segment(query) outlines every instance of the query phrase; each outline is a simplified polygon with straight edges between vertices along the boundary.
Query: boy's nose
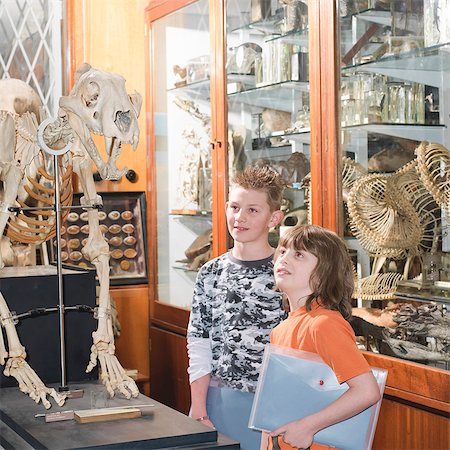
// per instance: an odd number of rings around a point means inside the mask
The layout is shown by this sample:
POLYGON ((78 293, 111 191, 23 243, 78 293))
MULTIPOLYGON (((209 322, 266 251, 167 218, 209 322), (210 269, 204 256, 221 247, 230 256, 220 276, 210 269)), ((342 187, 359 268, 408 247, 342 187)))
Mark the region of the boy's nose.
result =
POLYGON ((242 211, 241 209, 236 215, 236 220, 240 221, 244 221, 245 219, 245 215, 242 211))

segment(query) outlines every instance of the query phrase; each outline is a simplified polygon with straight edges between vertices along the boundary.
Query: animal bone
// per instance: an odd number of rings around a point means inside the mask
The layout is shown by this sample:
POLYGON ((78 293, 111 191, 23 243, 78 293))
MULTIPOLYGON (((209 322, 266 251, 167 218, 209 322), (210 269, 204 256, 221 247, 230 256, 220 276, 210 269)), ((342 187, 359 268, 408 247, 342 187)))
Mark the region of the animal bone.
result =
POLYGON ((308 158, 303 153, 297 152, 293 152, 286 161, 266 159, 259 159, 254 162, 254 165, 260 167, 265 166, 269 166, 277 172, 279 173, 283 180, 289 183, 300 182, 310 171, 310 164, 308 158))
POLYGON ((386 273, 379 273, 373 274, 358 280, 355 284, 355 289, 353 293, 353 298, 357 298, 365 300, 385 300, 394 298, 395 293, 399 282, 402 278, 402 274, 394 272, 388 272, 386 273))
POLYGON ((197 237, 189 246, 185 251, 185 255, 189 260, 193 259, 199 255, 204 253, 211 248, 212 238, 212 231, 213 230, 209 229, 197 237))
POLYGON ((403 147, 400 143, 395 142, 389 147, 381 150, 369 158, 368 163, 368 172, 392 172, 397 170, 404 165, 414 159, 414 150, 407 147, 403 147))
POLYGON ((83 64, 77 71, 75 77, 75 84, 69 96, 62 96, 59 103, 60 107, 59 116, 67 118, 69 124, 80 141, 85 150, 96 165, 103 179, 117 180, 127 172, 127 168, 120 170, 116 166, 116 161, 120 153, 121 144, 131 144, 136 150, 139 139, 139 130, 137 124, 137 119, 142 103, 142 97, 137 93, 127 95, 125 88, 125 79, 119 75, 103 72, 93 69, 87 64, 83 64), (91 137, 90 132, 105 136, 106 151, 109 156, 106 164, 102 159, 91 137))
POLYGON ((186 67, 181 67, 178 65, 174 65, 173 68, 173 72, 176 77, 176 81, 174 82, 174 86, 176 87, 180 87, 185 86, 187 82, 186 78, 187 74, 187 70, 186 67))
POLYGON ((397 180, 382 174, 368 174, 357 179, 349 193, 347 206, 351 221, 351 228, 353 233, 359 240, 363 248, 371 255, 388 257, 400 259, 417 248, 423 235, 423 231, 419 215, 405 194, 401 191, 396 182, 397 180))
MULTIPOLYGON (((3 190, 0 194, 0 236, 8 225, 12 225, 10 207, 16 205, 16 199, 21 206, 26 207, 25 197, 30 196, 40 205, 51 205, 53 200, 53 191, 40 182, 39 178, 62 183, 71 187, 70 175, 71 169, 78 175, 84 195, 80 203, 88 208, 89 237, 81 252, 96 267, 99 285, 98 329, 93 333, 93 343, 87 371, 91 371, 96 364, 100 363, 102 381, 111 396, 118 390, 126 397, 137 396, 139 392, 134 381, 126 374, 115 355, 109 288, 109 248, 100 230, 98 209, 91 207, 102 203, 96 191, 91 166, 93 160, 104 179, 119 179, 128 169, 119 170, 116 165, 123 143, 130 143, 135 149, 138 143, 139 133, 137 121, 142 101, 140 94, 127 95, 125 88, 125 81, 121 76, 94 69, 84 63, 77 72, 75 86, 69 95, 60 99, 59 120, 45 128, 43 135, 46 145, 71 140, 72 146, 68 154, 58 157, 63 169, 62 180, 54 180, 42 166, 45 157, 37 147, 34 136, 39 119, 39 104, 36 94, 20 80, 0 80, 0 179, 3 183, 3 190), (103 161, 91 137, 91 132, 104 136, 108 160, 103 161), (39 191, 33 195, 28 183, 39 191)), ((0 310, 1 324, 5 330, 8 347, 7 352, 2 332, 0 335, 0 363, 5 366, 5 375, 16 377, 21 390, 37 402, 41 401, 47 409, 51 406, 46 396, 52 396, 58 404, 63 405, 65 398, 43 384, 37 375, 25 361, 26 353, 18 337, 11 314, 4 299, 0 293, 0 310)), ((33 229, 40 240, 48 239, 55 229, 46 227, 49 219, 30 222, 25 215, 20 219, 33 229)), ((15 239, 30 239, 31 232, 16 233, 15 239)), ((68 195, 62 195, 61 201, 71 199, 71 189, 68 195)), ((44 216, 44 210, 36 213, 44 216)), ((0 253, 0 267, 2 260, 0 253)))
POLYGON ((198 106, 192 101, 175 97, 174 104, 188 114, 200 124, 200 126, 194 123, 191 127, 186 127, 182 133, 185 143, 183 150, 183 161, 178 165, 179 176, 179 180, 177 192, 177 202, 183 210, 187 205, 194 204, 197 209, 211 210, 212 193, 212 189, 210 172, 211 168, 211 153, 209 150, 211 119, 207 114, 201 112, 198 106))
POLYGON ((417 307, 410 304, 405 304, 400 308, 392 318, 398 325, 398 328, 404 330, 410 335, 418 336, 433 337, 441 340, 450 343, 450 319, 444 315, 438 310, 436 305, 425 305, 417 307))
POLYGON ((299 209, 292 210, 287 214, 284 217, 281 224, 283 226, 294 226, 302 224, 307 224, 308 222, 308 210, 303 208, 299 208, 299 209))
POLYGON ((342 159, 342 182, 343 198, 344 202, 347 202, 349 192, 352 187, 357 179, 362 176, 367 174, 367 170, 360 164, 353 160, 349 158, 344 156, 342 159))
POLYGON ((291 126, 291 114, 288 112, 266 108, 262 113, 262 119, 265 129, 270 132, 283 131, 287 129, 291 126))
POLYGON ((396 356, 404 359, 416 361, 450 361, 450 354, 445 352, 435 351, 424 345, 418 343, 389 337, 385 334, 384 340, 388 345, 396 356))
POLYGON ((189 265, 189 270, 197 270, 212 258, 212 249, 208 249, 206 252, 201 254, 197 255, 189 265))
POLYGON ((438 204, 450 215, 450 177, 449 173, 450 165, 450 152, 443 145, 432 143, 422 142, 416 150, 418 165, 418 169, 420 177, 423 183, 438 204))

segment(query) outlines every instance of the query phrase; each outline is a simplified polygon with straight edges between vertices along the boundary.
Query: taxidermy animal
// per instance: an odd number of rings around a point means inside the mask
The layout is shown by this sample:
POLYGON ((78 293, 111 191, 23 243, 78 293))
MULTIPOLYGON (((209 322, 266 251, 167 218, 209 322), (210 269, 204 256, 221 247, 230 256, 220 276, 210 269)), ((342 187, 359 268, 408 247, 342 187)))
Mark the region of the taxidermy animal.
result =
MULTIPOLYGON (((135 383, 125 372, 115 355, 109 291, 109 248, 100 230, 98 209, 94 205, 102 205, 102 200, 96 191, 92 174, 92 160, 103 179, 116 180, 125 174, 127 169, 119 170, 116 165, 123 143, 131 144, 136 149, 139 140, 138 117, 142 102, 140 94, 127 94, 124 79, 118 75, 97 70, 84 63, 76 73, 74 87, 68 96, 60 97, 58 119, 46 127, 43 134, 46 145, 60 148, 70 142, 72 148, 64 155, 59 157, 59 164, 63 170, 60 180, 55 180, 45 170, 43 164, 46 157, 37 145, 36 132, 41 119, 39 111, 40 102, 35 92, 21 80, 0 80, 0 180, 3 184, 0 189, 0 235, 12 233, 16 241, 22 237, 25 241, 42 242, 55 233, 54 216, 45 218, 44 211, 37 211, 37 217, 31 218, 24 213, 19 213, 20 223, 11 225, 16 218, 10 209, 19 206, 26 207, 30 199, 39 206, 54 204, 54 189, 47 187, 48 182, 58 182, 62 185, 61 203, 66 204, 71 202, 70 175, 72 170, 78 175, 83 193, 80 205, 88 207, 89 236, 82 250, 83 254, 96 268, 100 288, 98 314, 98 327, 93 336, 90 359, 86 372, 91 371, 99 362, 101 370, 101 380, 112 397, 118 391, 128 398, 138 396, 138 390, 135 383), (101 158, 90 132, 104 136, 108 158, 106 162, 101 158)), ((64 404, 65 397, 45 385, 26 361, 26 352, 20 341, 11 313, 4 298, 0 292, 0 321, 2 328, 0 335, 0 364, 5 366, 4 375, 16 378, 21 391, 50 409, 51 404, 47 396, 51 396, 60 405, 64 404), (3 328, 5 332, 7 348, 3 336, 3 328)), ((0 268, 4 260, 0 254, 0 268)))

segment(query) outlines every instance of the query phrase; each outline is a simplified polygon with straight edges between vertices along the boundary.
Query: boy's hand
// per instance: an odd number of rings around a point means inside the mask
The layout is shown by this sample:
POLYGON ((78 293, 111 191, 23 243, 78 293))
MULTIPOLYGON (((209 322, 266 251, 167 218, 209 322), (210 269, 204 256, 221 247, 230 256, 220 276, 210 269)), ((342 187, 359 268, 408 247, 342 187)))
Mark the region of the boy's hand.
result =
POLYGON ((215 429, 214 425, 213 424, 209 419, 205 419, 200 422, 201 423, 209 427, 215 429))
POLYGON ((305 419, 290 422, 272 431, 269 435, 274 436, 283 435, 283 439, 285 443, 293 447, 300 449, 308 449, 312 445, 315 431, 310 428, 307 423, 305 419))

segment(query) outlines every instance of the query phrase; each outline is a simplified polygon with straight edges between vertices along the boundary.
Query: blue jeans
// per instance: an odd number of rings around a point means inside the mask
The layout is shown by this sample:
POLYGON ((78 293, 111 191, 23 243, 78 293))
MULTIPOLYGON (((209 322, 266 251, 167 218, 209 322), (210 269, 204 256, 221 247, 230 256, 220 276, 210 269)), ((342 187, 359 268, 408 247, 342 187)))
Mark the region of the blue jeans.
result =
POLYGON ((210 387, 208 391, 207 402, 207 411, 209 416, 217 431, 239 442, 242 450, 260 450, 261 432, 249 429, 248 424, 252 406, 254 395, 253 393, 243 392, 224 387, 210 387))

